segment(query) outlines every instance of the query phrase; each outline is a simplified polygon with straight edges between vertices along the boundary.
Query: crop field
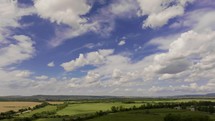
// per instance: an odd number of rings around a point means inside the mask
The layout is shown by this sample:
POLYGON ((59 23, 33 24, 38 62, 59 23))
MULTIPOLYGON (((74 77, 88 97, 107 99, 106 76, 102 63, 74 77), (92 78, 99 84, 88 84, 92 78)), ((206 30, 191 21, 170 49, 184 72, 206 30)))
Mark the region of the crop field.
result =
POLYGON ((33 107, 41 103, 37 102, 0 102, 0 112, 5 112, 11 110, 17 111, 18 110, 24 108, 33 107))
POLYGON ((121 106, 125 108, 129 108, 135 106, 133 105, 138 106, 143 105, 140 103, 126 104, 118 102, 119 103, 91 103, 75 104, 71 104, 67 107, 64 109, 57 112, 57 115, 76 115, 81 114, 94 113, 94 112, 102 110, 103 111, 110 110, 112 106, 121 106))

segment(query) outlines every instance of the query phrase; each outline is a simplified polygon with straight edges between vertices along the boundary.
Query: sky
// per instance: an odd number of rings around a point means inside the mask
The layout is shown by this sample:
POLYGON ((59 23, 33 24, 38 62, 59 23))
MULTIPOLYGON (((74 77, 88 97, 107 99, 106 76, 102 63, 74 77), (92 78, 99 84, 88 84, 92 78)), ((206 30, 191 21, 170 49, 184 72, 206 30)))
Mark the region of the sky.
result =
POLYGON ((215 92, 215 10, 215 4, 214 0, 0 0, 0 96, 11 95, 36 95, 40 94, 47 95, 92 95, 133 96, 165 96, 191 94, 203 94, 215 92))

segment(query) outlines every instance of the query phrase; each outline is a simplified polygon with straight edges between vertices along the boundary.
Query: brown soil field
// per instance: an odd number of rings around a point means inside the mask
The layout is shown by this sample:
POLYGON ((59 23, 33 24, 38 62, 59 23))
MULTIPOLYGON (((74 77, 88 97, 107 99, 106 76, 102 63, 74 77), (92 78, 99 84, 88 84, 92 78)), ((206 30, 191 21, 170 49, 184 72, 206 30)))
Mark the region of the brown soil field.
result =
POLYGON ((11 110, 18 111, 20 109, 24 108, 33 107, 41 103, 39 102, 0 102, 0 112, 5 112, 11 110))

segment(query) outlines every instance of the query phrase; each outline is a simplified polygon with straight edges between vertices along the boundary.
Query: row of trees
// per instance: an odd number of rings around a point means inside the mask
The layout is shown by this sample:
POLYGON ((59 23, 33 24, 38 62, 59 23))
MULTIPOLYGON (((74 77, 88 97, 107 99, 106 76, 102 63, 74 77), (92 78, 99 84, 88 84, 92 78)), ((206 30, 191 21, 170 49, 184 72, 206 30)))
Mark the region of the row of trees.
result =
POLYGON ((11 110, 11 111, 4 112, 0 113, 0 120, 5 119, 9 119, 13 117, 14 114, 15 116, 16 112, 11 110))

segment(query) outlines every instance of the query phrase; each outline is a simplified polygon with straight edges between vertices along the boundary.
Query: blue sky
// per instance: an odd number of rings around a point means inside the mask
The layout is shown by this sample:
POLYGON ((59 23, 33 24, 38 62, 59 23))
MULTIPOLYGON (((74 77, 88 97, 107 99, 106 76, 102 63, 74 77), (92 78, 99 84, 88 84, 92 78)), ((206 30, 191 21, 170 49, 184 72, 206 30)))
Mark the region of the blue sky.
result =
POLYGON ((0 7, 0 95, 25 95, 48 94, 77 95, 108 95, 131 96, 159 96, 174 95, 208 93, 214 92, 215 81, 213 73, 215 72, 215 24, 215 5, 213 0, 127 0, 37 0, 0 0, 0 7))

